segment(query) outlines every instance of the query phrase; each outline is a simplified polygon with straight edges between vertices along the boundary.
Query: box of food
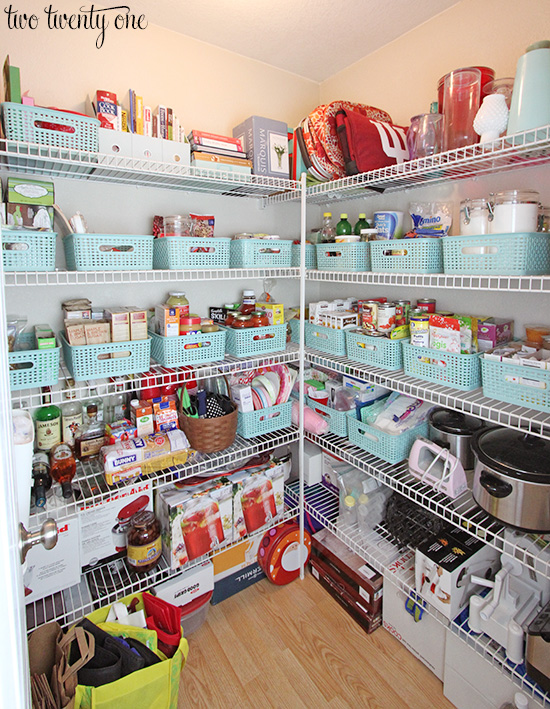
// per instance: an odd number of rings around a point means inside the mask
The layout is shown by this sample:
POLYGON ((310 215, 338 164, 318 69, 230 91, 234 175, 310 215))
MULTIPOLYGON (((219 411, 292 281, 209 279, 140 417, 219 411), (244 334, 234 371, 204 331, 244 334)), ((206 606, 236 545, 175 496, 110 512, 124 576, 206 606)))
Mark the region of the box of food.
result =
POLYGON ((266 312, 269 319, 269 325, 273 325, 284 324, 284 304, 268 303, 257 303, 257 308, 266 312))
POLYGON ((478 346, 480 351, 486 351, 513 340, 514 332, 514 321, 507 318, 491 318, 490 320, 478 321, 478 346))

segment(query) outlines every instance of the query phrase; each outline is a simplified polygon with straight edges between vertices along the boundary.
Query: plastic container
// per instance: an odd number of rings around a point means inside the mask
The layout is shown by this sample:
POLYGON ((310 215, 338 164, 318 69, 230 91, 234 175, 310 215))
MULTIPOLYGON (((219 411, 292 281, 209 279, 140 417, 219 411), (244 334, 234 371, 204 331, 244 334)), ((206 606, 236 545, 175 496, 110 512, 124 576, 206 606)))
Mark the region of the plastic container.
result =
POLYGON ((154 237, 149 235, 93 234, 70 234, 63 238, 67 270, 76 271, 117 270, 151 270, 153 266, 153 245, 154 237))
MULTIPOLYGON (((306 269, 317 269, 317 258, 315 244, 306 244, 305 263, 306 269)), ((292 244, 291 253, 291 267, 300 267, 300 244, 292 244)))
POLYGON ((291 426, 292 401, 246 413, 238 412, 237 434, 244 438, 248 439, 285 428, 291 426))
POLYGON ((226 353, 238 357, 244 357, 273 352, 281 351, 286 348, 286 324, 281 324, 267 327, 235 329, 231 328, 225 328, 226 338, 226 353))
POLYGON ((4 271, 55 271, 57 232, 40 232, 28 230, 13 230, 3 229, 2 234, 2 254, 4 271))
POLYGON ((334 330, 330 328, 318 325, 314 325, 310 323, 305 323, 305 334, 306 346, 325 353, 334 355, 345 356, 346 352, 346 342, 345 335, 346 331, 342 330, 334 330))
POLYGON ((345 335, 346 341, 346 353, 349 358, 355 361, 372 365, 389 370, 395 370, 402 369, 403 365, 402 348, 402 342, 409 342, 409 339, 401 340, 393 340, 383 337, 370 336, 356 331, 346 331, 345 335))
POLYGON ((149 333, 151 340, 151 357, 161 365, 169 367, 175 367, 210 362, 224 359, 226 332, 220 331, 211 333, 183 335, 176 337, 164 337, 154 333, 149 333))
POLYGON ((501 401, 545 412, 550 412, 550 371, 532 367, 528 367, 504 361, 494 361, 482 357, 481 362, 482 382, 484 395, 501 401))
POLYGON ((329 421, 329 432, 341 437, 346 438, 347 436, 347 413, 343 411, 339 411, 322 404, 316 401, 310 397, 306 395, 306 404, 318 414, 329 421))
POLYGON ((183 631, 183 635, 187 637, 200 628, 205 621, 207 617, 211 599, 214 591, 210 591, 194 599, 190 602, 180 607, 182 612, 181 619, 181 624, 183 631))
POLYGON ((171 269, 229 268, 230 258, 230 238, 182 238, 177 236, 169 237, 155 239, 153 245, 153 269, 171 269))
POLYGON ((237 240, 232 240, 230 246, 230 267, 235 268, 282 267, 291 267, 291 251, 292 245, 291 241, 287 240, 247 239, 239 239, 237 240))
POLYGON ((425 422, 409 430, 397 435, 392 435, 360 421, 355 418, 355 411, 348 416, 348 426, 349 440, 355 445, 389 463, 393 464, 403 461, 409 456, 410 450, 415 440, 420 436, 426 437, 428 433, 428 424, 425 422))
POLYGON ((370 252, 371 268, 373 272, 402 272, 425 273, 443 273, 443 262, 441 238, 416 238, 385 241, 370 241, 370 252))
POLYGON ((319 270, 346 271, 370 271, 369 244, 365 242, 357 243, 319 244, 316 246, 317 256, 317 266, 319 270))
POLYGON ((478 388, 481 384, 480 354, 457 354, 409 344, 403 344, 403 358, 405 374, 427 381, 466 391, 478 388))
POLYGON ((33 387, 52 386, 57 384, 59 372, 60 347, 46 349, 22 350, 8 353, 8 361, 10 365, 24 366, 22 368, 9 370, 10 382, 10 390, 15 391, 33 387))
POLYGON ((142 373, 147 372, 150 368, 150 361, 151 339, 93 345, 70 346, 62 332, 57 335, 62 346, 64 361, 75 382, 91 379, 142 373), (129 354, 113 358, 100 359, 101 355, 114 353, 124 352, 129 354))

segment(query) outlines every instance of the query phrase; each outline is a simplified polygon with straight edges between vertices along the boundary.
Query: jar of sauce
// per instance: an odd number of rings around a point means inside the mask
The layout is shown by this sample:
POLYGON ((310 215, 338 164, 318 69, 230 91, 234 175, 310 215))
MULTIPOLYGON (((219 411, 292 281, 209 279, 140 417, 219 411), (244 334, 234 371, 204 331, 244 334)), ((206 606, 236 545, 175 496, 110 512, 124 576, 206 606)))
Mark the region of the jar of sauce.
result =
POLYGON ((243 292, 242 303, 239 309, 241 314, 250 314, 254 311, 256 307, 256 303, 255 292, 252 290, 244 290, 243 292))
POLYGON ((127 534, 127 562, 130 569, 136 573, 145 573, 156 567, 161 555, 161 530, 160 523, 153 511, 142 510, 132 516, 127 534))
POLYGON ((166 305, 180 308, 180 315, 181 313, 181 309, 186 310, 185 315, 189 314, 189 302, 185 295, 185 293, 181 292, 170 292, 167 300, 166 305))
POLYGON ((251 320, 251 316, 247 315, 240 314, 235 316, 233 321, 231 327, 235 329, 243 329, 248 328, 253 326, 251 320))
POLYGON ((252 327, 265 327, 269 326, 269 319, 267 315, 264 311, 256 310, 251 313, 250 320, 251 318, 252 327))

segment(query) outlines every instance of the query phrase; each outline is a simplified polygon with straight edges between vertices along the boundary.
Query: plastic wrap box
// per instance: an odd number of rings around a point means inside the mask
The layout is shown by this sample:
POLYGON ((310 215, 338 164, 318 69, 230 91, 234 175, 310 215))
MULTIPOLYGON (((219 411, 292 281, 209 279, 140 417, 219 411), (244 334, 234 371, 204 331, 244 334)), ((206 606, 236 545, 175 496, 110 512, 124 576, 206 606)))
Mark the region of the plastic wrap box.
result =
POLYGON ((241 139, 242 147, 253 164, 253 174, 288 179, 289 175, 288 144, 288 128, 286 123, 267 118, 256 116, 251 116, 233 129, 232 137, 241 139))

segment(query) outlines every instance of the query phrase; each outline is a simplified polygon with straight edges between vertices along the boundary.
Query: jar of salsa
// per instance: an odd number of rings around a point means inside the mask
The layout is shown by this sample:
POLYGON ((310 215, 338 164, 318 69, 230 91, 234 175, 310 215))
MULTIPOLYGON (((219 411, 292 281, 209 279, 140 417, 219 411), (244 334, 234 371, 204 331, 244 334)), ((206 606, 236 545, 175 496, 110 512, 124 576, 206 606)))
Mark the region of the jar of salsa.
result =
POLYGON ((153 511, 142 510, 132 516, 127 534, 127 562, 131 571, 138 573, 145 573, 156 567, 161 555, 161 530, 160 523, 153 511))
POLYGON ((233 321, 231 327, 235 329, 243 329, 253 327, 250 315, 241 315, 243 314, 235 316, 233 321))
POLYGON ((269 326, 269 319, 267 315, 264 311, 256 310, 251 313, 250 320, 251 318, 252 327, 265 327, 269 326))

